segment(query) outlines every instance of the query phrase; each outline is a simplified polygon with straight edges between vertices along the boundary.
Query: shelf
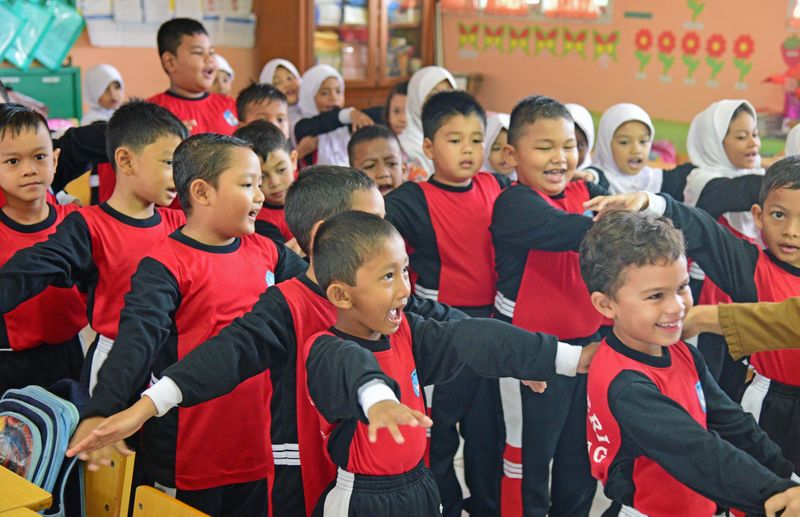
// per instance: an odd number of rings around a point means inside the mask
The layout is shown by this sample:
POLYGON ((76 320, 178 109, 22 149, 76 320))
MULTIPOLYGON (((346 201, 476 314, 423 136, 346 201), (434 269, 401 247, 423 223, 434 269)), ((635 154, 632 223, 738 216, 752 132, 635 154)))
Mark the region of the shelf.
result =
POLYGON ((343 30, 364 29, 364 30, 368 29, 368 25, 364 24, 342 24, 340 25, 316 25, 314 30, 319 31, 334 31, 343 30))
POLYGON ((390 30, 406 30, 421 29, 421 23, 390 23, 388 26, 390 30))

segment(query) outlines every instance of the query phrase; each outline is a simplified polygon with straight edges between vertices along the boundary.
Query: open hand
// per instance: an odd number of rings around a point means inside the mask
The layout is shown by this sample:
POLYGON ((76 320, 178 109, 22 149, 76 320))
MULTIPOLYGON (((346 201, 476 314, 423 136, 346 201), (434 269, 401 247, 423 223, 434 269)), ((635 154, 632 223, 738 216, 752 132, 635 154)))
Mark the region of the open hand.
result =
POLYGON ((645 192, 634 192, 629 193, 595 197, 584 203, 584 208, 587 210, 597 212, 593 220, 597 221, 604 215, 610 211, 615 210, 621 210, 638 211, 647 208, 649 203, 649 198, 645 192))
POLYGON ((78 456, 82 459, 90 459, 88 453, 98 450, 107 446, 112 446, 123 455, 129 455, 133 453, 124 444, 123 440, 138 431, 147 420, 157 414, 155 406, 148 397, 143 397, 129 408, 103 420, 98 424, 90 429, 95 422, 87 423, 79 436, 77 430, 66 453, 67 457, 78 456))
POLYGON ((365 113, 357 109, 353 109, 350 115, 351 123, 354 132, 363 127, 370 126, 374 124, 373 120, 365 113))
POLYGON ((369 423, 368 432, 369 441, 374 444, 377 440, 377 433, 380 428, 387 428, 397 444, 404 444, 404 439, 399 429, 398 425, 407 425, 413 427, 421 426, 427 428, 432 426, 432 420, 424 414, 408 407, 393 400, 384 400, 374 404, 370 407, 367 415, 369 423))

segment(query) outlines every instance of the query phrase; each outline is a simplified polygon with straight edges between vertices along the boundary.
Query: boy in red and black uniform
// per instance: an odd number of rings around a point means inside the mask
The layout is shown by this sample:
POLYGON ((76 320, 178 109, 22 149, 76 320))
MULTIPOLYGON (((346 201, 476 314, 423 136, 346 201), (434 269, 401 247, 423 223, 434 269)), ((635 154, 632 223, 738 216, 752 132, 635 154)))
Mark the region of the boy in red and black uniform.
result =
MULTIPOLYGON (((137 268, 120 318, 119 337, 98 377, 98 384, 83 414, 89 417, 76 432, 76 440, 87 434, 105 417, 126 408, 151 379, 158 379, 164 370, 248 310, 268 286, 306 271, 305 263, 292 252, 259 235, 253 235, 255 218, 264 197, 258 186, 261 175, 259 161, 246 141, 220 135, 205 134, 189 138, 175 150, 175 184, 187 217, 187 224, 153 247, 137 268)), ((244 382, 231 393, 193 408, 178 408, 144 426, 139 456, 144 468, 143 483, 175 488, 177 498, 211 515, 268 515, 267 479, 273 468, 268 434, 270 382, 265 372, 244 382), (200 454, 196 453, 214 436, 214 445, 200 454)))
MULTIPOLYGON (((15 252, 47 239, 68 214, 78 209, 75 205, 58 205, 47 202, 47 191, 53 180, 59 153, 53 147, 46 121, 40 114, 17 104, 2 104, 0 110, 0 192, 5 194, 5 202, 0 211, 0 264, 5 263, 15 252)), ((47 387, 61 378, 79 378, 83 361, 83 355, 78 333, 87 323, 85 298, 77 290, 66 283, 61 287, 51 286, 4 315, 0 319, 0 392, 33 384, 47 387)))
POLYGON ((478 318, 440 324, 404 312, 410 293, 404 240, 393 226, 377 216, 360 212, 344 212, 325 222, 316 233, 312 252, 320 285, 337 311, 335 326, 313 336, 306 342, 301 359, 307 369, 309 394, 319 414, 328 455, 338 467, 337 479, 319 501, 314 515, 441 516, 438 489, 423 460, 427 440, 425 429, 433 423, 424 413, 422 386, 449 381, 467 363, 479 375, 547 379, 555 373, 556 355, 562 350, 553 336, 529 333, 498 321, 478 318))
POLYGON ((69 215, 46 240, 15 254, 0 270, 0 312, 5 314, 51 285, 61 287, 77 284, 88 291, 88 320, 99 336, 88 352, 83 374, 91 392, 96 382, 96 374, 115 340, 124 294, 129 290, 131 277, 139 261, 152 246, 186 221, 182 213, 154 207, 169 205, 176 196, 172 172, 172 154, 187 132, 185 126, 166 110, 150 103, 133 101, 119 108, 109 122, 106 135, 110 158, 115 161, 117 180, 114 193, 107 203, 83 208, 69 215))
MULTIPOLYGON (((472 317, 491 317, 496 292, 493 249, 489 229, 494 202, 507 182, 506 177, 478 171, 483 163, 483 137, 485 125, 485 111, 469 93, 456 91, 436 94, 426 102, 422 113, 425 153, 434 163, 435 173, 427 183, 405 183, 386 197, 387 219, 398 229, 410 249, 411 267, 416 275, 415 295, 453 305, 472 317)), ((459 443, 457 424, 464 439, 465 477, 471 494, 465 508, 473 514, 488 515, 498 513, 502 454, 502 423, 497 382, 476 375, 466 367, 452 382, 437 386, 432 395, 431 415, 436 424, 431 431, 431 468, 439 484, 444 506, 444 515, 460 515, 464 501, 452 462, 459 443)))
POLYGON ((797 485, 792 465, 749 415, 721 391, 707 369, 700 353, 680 340, 684 317, 692 305, 683 237, 668 221, 648 215, 616 211, 602 216, 583 241, 580 250, 581 270, 597 312, 614 321, 613 333, 603 341, 588 374, 589 409, 586 424, 592 473, 603 483, 607 497, 625 506, 622 515, 679 516, 711 517, 718 504, 739 509, 750 514, 763 514, 766 499, 797 485))

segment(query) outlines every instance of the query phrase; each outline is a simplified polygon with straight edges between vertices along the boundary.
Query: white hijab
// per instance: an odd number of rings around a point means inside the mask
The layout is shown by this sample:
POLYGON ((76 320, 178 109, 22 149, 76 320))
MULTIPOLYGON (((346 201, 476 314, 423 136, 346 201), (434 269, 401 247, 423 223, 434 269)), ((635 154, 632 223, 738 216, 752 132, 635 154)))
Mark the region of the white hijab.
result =
POLYGON ((574 121, 576 127, 582 130, 586 137, 587 143, 587 151, 582 163, 578 164, 577 169, 580 170, 587 168, 592 164, 591 154, 594 144, 595 137, 594 124, 592 117, 588 110, 584 106, 574 103, 568 103, 564 105, 570 113, 574 121))
POLYGON ((503 113, 494 113, 487 118, 486 128, 484 138, 484 161, 482 170, 488 172, 499 173, 499 171, 494 170, 489 163, 489 156, 495 141, 503 129, 508 130, 510 121, 510 115, 503 113))
MULTIPOLYGON (((604 112, 599 122, 595 156, 596 160, 596 166, 603 170, 608 181, 610 193, 615 194, 643 191, 654 193, 660 192, 664 171, 645 165, 641 171, 635 175, 626 174, 620 171, 613 157, 611 145, 615 131, 623 124, 630 121, 637 121, 646 125, 650 131, 650 142, 652 143, 654 136, 654 127, 648 114, 640 107, 634 104, 623 103, 612 106, 604 112)), ((647 155, 643 159, 648 160, 647 155)))
POLYGON ((226 71, 229 75, 232 82, 235 76, 234 71, 228 61, 224 57, 219 54, 214 55, 218 70, 226 71))
POLYGON ((423 154, 423 144, 424 138, 421 119, 422 109, 426 99, 435 86, 445 80, 451 84, 452 88, 456 89, 455 79, 449 71, 442 67, 436 66, 426 66, 415 72, 409 82, 406 106, 407 124, 399 138, 403 150, 406 156, 409 165, 417 165, 423 168, 428 172, 428 176, 432 175, 434 171, 432 162, 423 154))
MULTIPOLYGON (((691 206, 695 206, 706 184, 716 178, 734 178, 749 174, 763 175, 765 171, 760 166, 760 155, 757 160, 755 169, 736 169, 727 156, 723 145, 734 111, 744 103, 756 121, 756 111, 747 100, 733 100, 727 99, 713 103, 692 120, 687 137, 687 149, 690 162, 696 167, 688 176, 684 194, 685 203, 691 206)), ((760 239, 760 233, 754 223, 750 212, 730 212, 723 215, 735 230, 755 240, 760 239)))
MULTIPOLYGON (((276 70, 279 66, 285 68, 297 78, 300 85, 302 86, 302 77, 295 65, 286 59, 277 58, 269 61, 263 67, 259 77, 259 83, 272 84, 276 70)), ((291 127, 293 128, 295 123, 302 117, 299 102, 288 106, 288 113, 291 127)), ((292 136, 294 132, 292 131, 292 136)))
POLYGON ((789 132, 786 138, 785 151, 785 157, 800 155, 800 125, 795 125, 789 132))
POLYGON ((117 81, 123 89, 124 85, 121 75, 117 69, 111 65, 107 64, 99 64, 87 70, 84 80, 84 90, 85 98, 90 107, 89 111, 84 115, 81 121, 81 125, 88 125, 97 121, 105 121, 109 120, 115 110, 104 108, 99 104, 99 100, 112 82, 117 81))
MULTIPOLYGON (((319 114, 315 99, 316 95, 324 81, 329 78, 334 77, 339 81, 343 95, 345 90, 345 83, 342 77, 336 69, 325 64, 315 66, 306 71, 302 78, 302 83, 300 87, 298 104, 303 118, 311 118, 319 114)), ((343 126, 333 131, 319 135, 316 163, 322 165, 337 165, 348 166, 349 162, 347 147, 350 137, 349 127, 343 126)))

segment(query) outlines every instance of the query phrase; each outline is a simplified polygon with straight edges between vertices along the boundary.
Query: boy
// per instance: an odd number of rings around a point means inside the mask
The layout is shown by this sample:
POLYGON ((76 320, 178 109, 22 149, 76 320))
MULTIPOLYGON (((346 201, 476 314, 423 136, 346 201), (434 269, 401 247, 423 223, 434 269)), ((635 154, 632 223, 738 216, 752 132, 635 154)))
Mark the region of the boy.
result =
POLYGON ((255 232, 282 244, 292 240, 293 236, 286 223, 284 208, 287 191, 294 181, 297 162, 297 154, 281 130, 271 123, 263 120, 257 120, 238 129, 233 135, 250 143, 260 160, 262 174, 260 187, 265 199, 255 224, 255 232))
MULTIPOLYGON (((493 205, 506 183, 491 174, 478 172, 483 163, 483 136, 485 124, 485 112, 476 99, 466 92, 450 91, 436 94, 425 103, 422 113, 425 155, 433 161, 435 172, 428 182, 404 184, 386 198, 387 219, 397 228, 411 250, 411 267, 416 275, 414 294, 452 305, 473 317, 490 317, 495 296, 494 254, 489 229, 493 205)), ((436 386, 431 399, 431 415, 436 424, 431 431, 431 468, 439 484, 445 515, 460 515, 464 501, 452 463, 459 444, 457 425, 464 439, 465 474, 471 497, 467 504, 469 513, 489 515, 498 513, 502 458, 502 421, 497 381, 478 377, 466 367, 453 382, 436 386)))
POLYGON ((176 195, 172 172, 173 152, 186 134, 186 127, 165 108, 141 101, 131 101, 118 109, 109 121, 106 134, 109 159, 115 165, 117 180, 114 191, 107 203, 86 207, 67 216, 48 240, 16 253, 0 270, 0 313, 5 314, 51 285, 61 287, 76 285, 88 291, 88 320, 98 336, 90 351, 84 369, 84 380, 92 391, 96 381, 96 375, 116 336, 123 296, 129 289, 130 279, 139 261, 152 246, 186 221, 181 212, 154 207, 170 205, 176 195))
POLYGON ((422 460, 426 446, 426 430, 432 422, 425 414, 421 387, 450 380, 467 364, 482 375, 513 376, 522 379, 547 379, 553 375, 556 350, 556 337, 526 332, 496 320, 468 319, 442 324, 403 312, 410 294, 405 243, 395 228, 380 217, 360 212, 344 212, 323 223, 316 234, 312 250, 318 281, 337 312, 335 325, 307 339, 301 362, 306 365, 309 394, 321 417, 320 422, 328 454, 339 469, 337 479, 319 501, 314 515, 439 516, 441 507, 436 484, 422 460))
POLYGON ((603 216, 587 235, 580 247, 581 271, 596 311, 613 320, 613 333, 603 341, 588 374, 589 411, 586 424, 592 473, 604 484, 606 496, 626 507, 620 515, 684 515, 711 517, 718 504, 756 514, 763 513, 766 499, 792 487, 792 464, 781 456, 780 449, 737 404, 730 400, 711 377, 699 351, 679 340, 684 318, 692 303, 683 237, 668 221, 644 214, 615 211, 603 216))
POLYGON ((238 123, 234 99, 218 93, 210 93, 215 77, 217 66, 209 36, 202 24, 196 20, 184 18, 175 18, 162 24, 158 30, 157 39, 158 51, 162 67, 169 78, 170 84, 169 89, 146 100, 166 108, 185 123, 191 134, 198 134, 208 132, 230 135, 238 123))
POLYGON ((397 188, 403 183, 403 160, 399 142, 396 136, 386 127, 381 125, 365 126, 354 132, 348 144, 348 154, 350 166, 363 171, 374 181, 383 196, 397 188))
POLYGON ((247 125, 256 120, 263 120, 271 123, 280 129, 287 140, 291 140, 287 97, 279 90, 270 84, 252 83, 241 91, 236 99, 236 106, 239 119, 242 125, 247 125))
MULTIPOLYGON (((163 370, 250 309, 266 287, 306 271, 303 260, 263 236, 253 235, 256 217, 264 197, 258 186, 261 175, 259 160, 246 141, 220 135, 206 134, 190 137, 175 150, 174 173, 176 188, 187 217, 187 224, 153 247, 138 265, 120 317, 119 337, 100 373, 94 394, 82 413, 89 418, 76 433, 83 436, 105 417, 125 408, 150 380, 160 377, 163 370)), ((143 427, 139 460, 144 468, 142 483, 175 488, 175 497, 211 515, 267 515, 267 478, 273 467, 268 433, 270 384, 268 375, 264 373, 246 381, 229 394, 194 407, 175 410, 143 427), (216 443, 202 454, 195 453, 212 436, 216 443)))
MULTIPOLYGON (((59 154, 53 147, 46 121, 40 114, 23 106, 15 104, 1 104, 0 109, 0 192, 5 193, 5 203, 0 211, 0 266, 17 251, 47 239, 68 214, 78 209, 73 205, 56 205, 47 202, 47 191, 53 180, 59 154)), ((75 287, 61 287, 50 286, 4 315, 0 323, 0 392, 33 384, 48 387, 61 378, 79 378, 83 361, 83 354, 78 333, 87 323, 85 300, 75 287)))

